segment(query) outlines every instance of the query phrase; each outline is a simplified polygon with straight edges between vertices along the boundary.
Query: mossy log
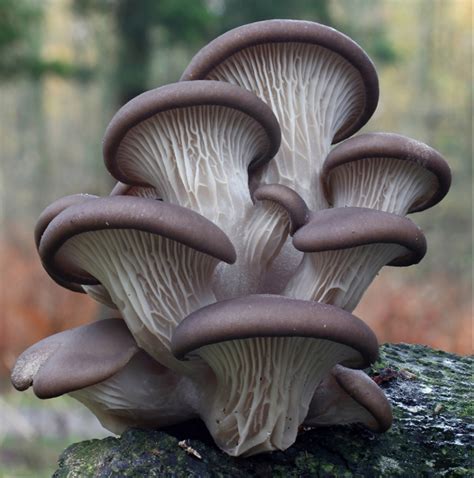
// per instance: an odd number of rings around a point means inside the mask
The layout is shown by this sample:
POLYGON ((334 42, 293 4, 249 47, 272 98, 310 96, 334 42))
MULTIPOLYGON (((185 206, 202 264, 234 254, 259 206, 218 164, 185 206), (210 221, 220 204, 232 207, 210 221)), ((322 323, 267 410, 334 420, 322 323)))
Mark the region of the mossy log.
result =
POLYGON ((443 477, 474 476, 472 448, 472 358, 459 356, 417 345, 382 345, 379 360, 368 372, 382 387, 393 405, 394 423, 390 431, 382 435, 375 435, 358 426, 333 427, 320 429, 302 430, 296 443, 289 450, 247 458, 232 458, 217 449, 209 438, 202 434, 200 425, 192 424, 165 431, 128 430, 121 437, 87 441, 75 444, 66 449, 61 456, 54 478, 73 477, 260 477, 443 477))

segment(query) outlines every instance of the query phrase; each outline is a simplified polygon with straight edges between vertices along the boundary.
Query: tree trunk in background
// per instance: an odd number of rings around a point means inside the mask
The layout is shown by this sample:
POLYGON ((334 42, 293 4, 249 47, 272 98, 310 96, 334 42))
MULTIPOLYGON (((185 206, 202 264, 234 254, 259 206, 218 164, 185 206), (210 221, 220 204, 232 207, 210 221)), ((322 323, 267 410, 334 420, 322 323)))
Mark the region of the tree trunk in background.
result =
MULTIPOLYGON (((149 71, 150 59, 150 27, 153 20, 150 16, 147 8, 137 8, 137 3, 133 0, 120 0, 117 6, 116 15, 116 20, 118 43, 118 55, 116 79, 116 94, 118 106, 121 106, 136 96, 142 93, 146 90, 149 71)), ((141 2, 144 6, 148 5, 149 1, 141 2)))
POLYGON ((447 476, 452 477, 473 476, 471 448, 472 419, 471 384, 472 358, 457 356, 422 346, 401 344, 382 346, 380 359, 370 372, 370 376, 378 375, 378 380, 392 403, 395 423, 389 432, 377 436, 359 427, 333 427, 302 432, 296 443, 286 451, 260 455, 247 459, 229 457, 219 450, 208 440, 190 439, 192 428, 188 425, 170 434, 157 431, 129 430, 119 438, 87 441, 73 445, 61 455, 55 478, 74 476, 103 478, 112 476, 183 477, 247 477, 251 476, 292 478, 307 477, 418 477, 447 476))

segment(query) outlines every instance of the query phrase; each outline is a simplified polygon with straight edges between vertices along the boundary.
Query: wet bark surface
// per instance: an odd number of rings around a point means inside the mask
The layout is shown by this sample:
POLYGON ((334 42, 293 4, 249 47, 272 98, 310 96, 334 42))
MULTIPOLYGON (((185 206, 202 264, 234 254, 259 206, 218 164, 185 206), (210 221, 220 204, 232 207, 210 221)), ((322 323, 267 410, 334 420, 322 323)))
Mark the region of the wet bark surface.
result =
POLYGON ((389 344, 381 347, 380 359, 368 372, 382 387, 392 403, 394 416, 394 426, 384 435, 376 435, 356 425, 306 430, 302 430, 295 444, 284 452, 276 452, 249 458, 232 458, 217 449, 199 425, 191 424, 167 431, 129 430, 120 437, 86 441, 72 445, 64 451, 59 460, 59 467, 54 476, 58 478, 69 477, 243 477, 401 477, 474 476, 472 446, 473 418, 472 383, 472 357, 463 357, 417 345, 389 344))

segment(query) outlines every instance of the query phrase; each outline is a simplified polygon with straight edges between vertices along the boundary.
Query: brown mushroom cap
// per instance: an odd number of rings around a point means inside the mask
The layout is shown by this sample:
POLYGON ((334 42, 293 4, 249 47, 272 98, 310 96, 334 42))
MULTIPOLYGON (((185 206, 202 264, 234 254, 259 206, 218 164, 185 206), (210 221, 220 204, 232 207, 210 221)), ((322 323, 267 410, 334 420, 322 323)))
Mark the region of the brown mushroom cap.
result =
POLYGON ((408 249, 407 254, 392 261, 389 265, 396 266, 405 266, 418 263, 424 256, 426 252, 426 240, 422 230, 407 218, 374 209, 351 207, 322 210, 312 214, 308 224, 296 232, 293 238, 293 245, 299 250, 305 252, 318 252, 351 248, 376 243, 398 244, 408 249))
POLYGON ((207 345, 233 340, 260 337, 308 337, 337 342, 351 347, 360 353, 360 363, 347 365, 354 366, 364 366, 375 361, 378 355, 378 345, 376 336, 364 322, 340 308, 311 301, 303 301, 275 295, 253 295, 221 301, 202 308, 186 317, 176 328, 172 340, 171 349, 176 358, 182 358, 188 353, 207 345))
POLYGON ((323 166, 322 177, 328 190, 331 171, 346 163, 371 158, 391 158, 413 162, 428 170, 436 176, 438 183, 438 188, 432 191, 431 196, 420 199, 421 201, 412 206, 408 212, 418 212, 433 206, 442 200, 449 190, 451 183, 451 172, 447 163, 439 152, 425 144, 410 138, 401 135, 389 133, 369 133, 356 136, 345 141, 334 148, 327 157, 323 166))
POLYGON ((198 81, 194 82, 183 82, 171 84, 146 92, 131 100, 116 113, 107 127, 103 142, 103 154, 106 166, 112 175, 120 181, 132 184, 149 186, 124 174, 117 160, 116 155, 120 143, 129 130, 141 122, 163 112, 179 108, 202 106, 220 106, 239 111, 255 119, 267 133, 268 139, 268 149, 261 157, 253 158, 252 167, 257 167, 271 159, 278 151, 281 139, 281 134, 278 122, 270 108, 253 93, 237 86, 222 82, 214 81, 198 81))
POLYGON ((127 196, 114 196, 99 199, 72 206, 56 217, 50 224, 44 233, 41 242, 39 252, 46 268, 66 279, 84 284, 96 284, 97 280, 86 272, 73 267, 68 266, 64 260, 56 260, 56 255, 64 243, 69 239, 79 234, 91 231, 119 229, 132 229, 159 235, 183 244, 198 251, 229 263, 233 263, 236 258, 235 249, 226 235, 214 224, 195 212, 179 206, 149 199, 127 196))
POLYGON ((205 79, 212 70, 231 56, 247 48, 266 43, 300 43, 313 44, 327 49, 341 56, 350 63, 359 71, 365 86, 366 101, 363 109, 357 118, 351 120, 340 127, 335 136, 333 142, 337 142, 351 135, 362 127, 372 115, 377 105, 379 94, 378 79, 375 68, 371 60, 358 44, 345 35, 332 28, 313 22, 297 20, 266 20, 238 27, 223 34, 201 49, 193 58, 181 77, 181 81, 205 79))
POLYGON ((120 319, 106 319, 50 336, 33 345, 20 355, 13 369, 11 377, 12 383, 17 390, 25 390, 32 385, 35 393, 39 398, 51 398, 90 386, 105 380, 121 370, 140 350, 126 326, 124 321, 120 319))
POLYGON ((362 371, 349 369, 340 365, 336 365, 332 370, 331 373, 340 387, 374 417, 374 423, 366 424, 371 430, 380 433, 384 432, 391 427, 393 418, 390 404, 381 388, 366 374, 362 371))
MULTIPOLYGON (((34 230, 34 237, 36 248, 38 249, 42 235, 49 224, 57 215, 70 206, 84 202, 93 199, 97 199, 98 196, 86 194, 76 194, 72 195, 66 196, 55 201, 42 211, 39 217, 34 230)), ((74 292, 81 293, 87 293, 80 284, 65 280, 52 272, 47 270, 48 275, 59 285, 74 292)))
POLYGON ((72 205, 79 204, 92 199, 97 199, 98 196, 88 194, 84 194, 74 194, 60 198, 52 203, 42 211, 38 219, 35 227, 34 234, 35 244, 38 250, 40 241, 44 231, 52 220, 65 209, 72 205))
POLYGON ((278 184, 266 184, 256 189, 253 195, 254 199, 261 201, 264 200, 268 200, 276 203, 285 209, 289 216, 291 225, 290 230, 290 234, 292 235, 300 228, 306 224, 309 218, 309 210, 305 202, 297 192, 286 186, 278 184))

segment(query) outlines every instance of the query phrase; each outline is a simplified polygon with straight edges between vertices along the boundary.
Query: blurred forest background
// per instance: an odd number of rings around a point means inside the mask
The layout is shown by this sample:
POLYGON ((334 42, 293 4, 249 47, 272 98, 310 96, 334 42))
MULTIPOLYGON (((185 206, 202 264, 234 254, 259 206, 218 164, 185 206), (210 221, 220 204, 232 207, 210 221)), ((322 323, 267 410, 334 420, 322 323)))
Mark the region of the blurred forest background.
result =
MULTIPOLYGON (((61 423, 57 450, 49 441, 38 449, 18 446, 16 439, 30 440, 38 431, 24 412, 37 405, 28 394, 12 394, 6 377, 17 355, 26 347, 47 335, 93 320, 100 311, 90 298, 61 289, 44 274, 33 245, 33 229, 37 216, 53 199, 78 192, 106 195, 115 183, 106 171, 101 158, 101 137, 112 115, 125 102, 145 90, 176 81, 194 53, 215 36, 238 25, 267 18, 302 18, 331 25, 355 39, 374 60, 379 74, 381 95, 378 109, 364 131, 393 131, 424 141, 441 152, 452 167, 453 185, 447 198, 435 208, 412 217, 426 232, 430 251, 419 266, 399 271, 385 267, 355 312, 373 327, 381 342, 416 342, 463 354, 472 353, 472 1, 466 0, 261 0, 257 2, 229 0, 0 0, 1 165, 0 174, 1 233, 0 238, 0 367, 4 412, 0 419, 0 444, 5 444, 0 460, 25 473, 54 465, 55 453, 67 444, 63 436, 84 437, 87 433, 62 422, 64 414, 55 416, 61 423), (5 421, 6 410, 18 419, 9 429, 5 421)), ((44 420, 51 435, 51 416, 46 413, 44 420)), ((87 432, 98 435, 91 425, 87 432)))

